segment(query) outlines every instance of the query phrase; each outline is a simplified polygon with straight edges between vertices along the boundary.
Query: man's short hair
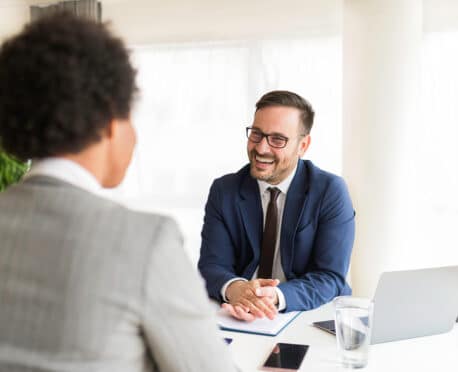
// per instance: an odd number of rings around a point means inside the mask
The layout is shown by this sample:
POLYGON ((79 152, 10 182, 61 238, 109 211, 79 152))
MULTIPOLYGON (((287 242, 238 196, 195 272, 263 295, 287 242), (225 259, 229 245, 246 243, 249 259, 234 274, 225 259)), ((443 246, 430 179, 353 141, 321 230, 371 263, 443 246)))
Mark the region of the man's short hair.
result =
POLYGON ((0 49, 0 147, 20 159, 41 158, 79 152, 91 144, 99 141, 103 132, 113 119, 125 119, 129 117, 136 90, 135 79, 135 71, 130 63, 128 53, 122 41, 111 34, 105 25, 73 16, 66 12, 49 16, 27 25, 21 33, 5 42, 0 49))
POLYGON ((280 106, 291 107, 296 108, 300 110, 300 118, 304 128, 305 134, 309 134, 313 125, 314 116, 315 114, 309 102, 302 97, 295 93, 288 91, 277 90, 266 93, 262 96, 256 104, 256 111, 266 107, 275 106, 280 106))

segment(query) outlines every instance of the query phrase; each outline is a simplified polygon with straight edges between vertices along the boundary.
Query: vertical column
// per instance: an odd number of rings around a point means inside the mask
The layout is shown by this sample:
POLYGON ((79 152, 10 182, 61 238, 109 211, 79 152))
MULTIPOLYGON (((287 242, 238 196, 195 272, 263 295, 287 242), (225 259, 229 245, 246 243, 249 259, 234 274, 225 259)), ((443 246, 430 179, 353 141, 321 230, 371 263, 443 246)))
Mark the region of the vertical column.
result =
POLYGON ((381 272, 402 267, 401 263, 408 259, 405 245, 407 229, 408 204, 405 198, 408 188, 406 184, 408 169, 408 158, 404 152, 404 145, 408 139, 408 130, 415 121, 419 92, 419 69, 421 54, 422 24, 422 0, 344 0, 343 7, 343 174, 349 185, 356 211, 356 238, 352 260, 352 284, 355 295, 372 296, 378 279, 381 272))

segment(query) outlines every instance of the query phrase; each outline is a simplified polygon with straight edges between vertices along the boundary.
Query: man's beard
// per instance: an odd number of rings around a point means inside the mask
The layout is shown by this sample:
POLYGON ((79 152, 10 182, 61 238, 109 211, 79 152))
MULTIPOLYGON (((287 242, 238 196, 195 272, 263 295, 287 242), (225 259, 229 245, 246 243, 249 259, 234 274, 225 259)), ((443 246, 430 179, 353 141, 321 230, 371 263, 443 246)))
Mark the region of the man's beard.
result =
POLYGON ((258 153, 254 150, 253 149, 250 153, 250 173, 253 178, 263 181, 268 182, 273 179, 274 179, 276 175, 274 174, 275 168, 278 163, 278 161, 275 156, 270 154, 266 155, 262 155, 258 153), (273 162, 270 166, 274 168, 268 173, 266 174, 256 168, 256 156, 273 161, 273 162))

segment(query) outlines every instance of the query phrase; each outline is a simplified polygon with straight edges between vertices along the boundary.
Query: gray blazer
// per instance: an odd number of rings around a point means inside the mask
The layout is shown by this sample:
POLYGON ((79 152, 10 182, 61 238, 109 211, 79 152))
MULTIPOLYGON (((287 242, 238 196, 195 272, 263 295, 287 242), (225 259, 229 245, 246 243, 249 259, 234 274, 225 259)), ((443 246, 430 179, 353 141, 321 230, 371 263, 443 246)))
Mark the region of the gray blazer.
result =
POLYGON ((180 233, 173 220, 162 216, 135 212, 74 186, 50 177, 35 176, 18 185, 11 187, 0 195, 0 372, 81 371, 134 372, 141 371, 234 371, 233 365, 220 335, 201 280, 185 254, 180 233))

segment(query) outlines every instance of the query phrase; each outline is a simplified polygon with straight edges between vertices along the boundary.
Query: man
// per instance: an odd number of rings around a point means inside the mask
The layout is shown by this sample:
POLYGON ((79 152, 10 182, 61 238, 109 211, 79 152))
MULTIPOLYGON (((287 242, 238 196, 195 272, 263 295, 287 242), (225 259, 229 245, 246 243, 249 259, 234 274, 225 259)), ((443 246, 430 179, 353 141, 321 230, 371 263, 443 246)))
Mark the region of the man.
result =
POLYGON ((350 294, 351 290, 345 280, 348 269, 354 237, 354 211, 344 181, 339 177, 319 169, 312 162, 300 160, 310 145, 310 131, 313 123, 314 113, 309 103, 297 94, 286 91, 273 91, 264 95, 257 103, 253 125, 247 128, 247 149, 249 164, 236 173, 227 175, 214 181, 206 204, 199 269, 205 280, 209 296, 226 303, 222 305, 235 317, 247 321, 266 316, 272 320, 278 311, 308 310, 322 305, 336 296, 350 294))
POLYGON ((22 33, 6 42, 0 50, 0 130, 1 146, 19 159, 33 159, 32 168, 25 181, 0 193, 0 371, 85 371, 139 371, 234 371, 220 336, 201 281, 186 258, 181 235, 174 221, 166 217, 131 211, 97 195, 103 187, 112 188, 123 180, 135 143, 135 134, 130 119, 131 106, 135 91, 134 72, 122 42, 110 34, 103 25, 59 14, 28 25, 22 33))

